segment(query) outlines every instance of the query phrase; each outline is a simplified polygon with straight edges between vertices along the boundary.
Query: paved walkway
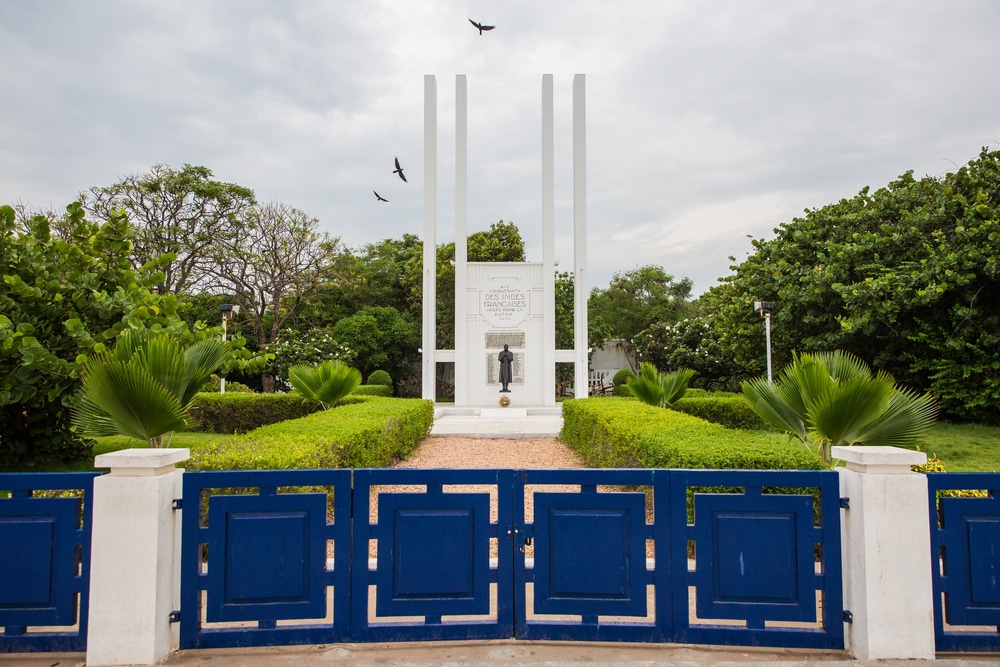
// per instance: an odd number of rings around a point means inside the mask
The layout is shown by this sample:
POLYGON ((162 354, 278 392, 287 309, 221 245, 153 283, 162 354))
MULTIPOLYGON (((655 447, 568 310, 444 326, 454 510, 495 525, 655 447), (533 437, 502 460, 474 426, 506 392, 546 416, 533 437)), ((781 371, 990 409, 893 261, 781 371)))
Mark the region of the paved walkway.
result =
POLYGON ((499 408, 462 408, 438 405, 435 409, 435 420, 431 432, 431 436, 459 436, 489 438, 525 438, 556 437, 562 426, 562 417, 561 404, 553 407, 499 408))
MULTIPOLYGON (((566 642, 501 641, 316 645, 310 646, 181 651, 167 658, 161 665, 192 667, 241 667, 286 666, 317 667, 324 665, 362 667, 422 667, 460 665, 467 667, 492 667, 510 665, 557 667, 585 664, 594 667, 918 667, 998 667, 1000 656, 946 654, 933 661, 855 661, 842 652, 678 645, 626 644, 566 642)), ((84 667, 85 654, 50 654, 0 655, 0 665, 14 667, 84 667)))

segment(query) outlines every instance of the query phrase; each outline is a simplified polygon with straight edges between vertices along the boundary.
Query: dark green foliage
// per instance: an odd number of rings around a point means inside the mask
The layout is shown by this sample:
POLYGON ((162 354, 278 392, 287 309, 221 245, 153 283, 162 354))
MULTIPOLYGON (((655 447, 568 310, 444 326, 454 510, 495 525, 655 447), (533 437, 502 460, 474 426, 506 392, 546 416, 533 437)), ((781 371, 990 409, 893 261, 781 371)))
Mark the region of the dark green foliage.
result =
POLYGON ((387 386, 391 389, 394 385, 391 375, 387 372, 383 370, 376 370, 369 375, 367 381, 367 385, 383 385, 387 386))
POLYGON ((875 193, 865 188, 855 197, 812 210, 775 230, 775 239, 754 241, 754 252, 703 299, 722 340, 743 373, 758 375, 764 371, 764 327, 752 304, 756 299, 777 302, 772 315, 773 367, 781 367, 791 360, 792 353, 839 349, 857 354, 877 370, 887 371, 905 386, 934 393, 946 417, 1000 423, 1000 272, 1000 152, 986 150, 958 171, 939 178, 915 179, 910 171, 875 193))
POLYGON ((349 349, 354 356, 352 364, 366 376, 380 369, 386 370, 392 377, 402 377, 416 359, 419 346, 419 332, 413 321, 405 317, 394 308, 375 306, 363 309, 354 315, 341 320, 332 328, 332 337, 349 349))
POLYGON ((731 429, 758 430, 766 430, 764 423, 742 396, 715 396, 707 392, 703 395, 696 394, 696 390, 689 390, 682 399, 674 403, 671 408, 676 411, 685 413, 731 429))
POLYGON ((393 397, 393 387, 380 384, 368 384, 366 385, 360 385, 351 393, 354 395, 372 396, 393 397))
POLYGON ((731 430, 679 412, 658 408, 633 400, 612 397, 599 400, 570 400, 563 403, 564 424, 560 438, 579 453, 589 467, 732 469, 821 469, 822 461, 799 443, 786 437, 771 434, 731 430))
POLYGON ((632 393, 627 387, 629 380, 634 380, 638 376, 629 368, 622 368, 616 372, 612 379, 613 385, 613 394, 616 396, 627 397, 631 397, 632 393))
POLYGON ((157 296, 148 289, 164 280, 159 267, 170 260, 169 254, 135 271, 129 261, 132 231, 124 215, 116 211, 104 225, 87 222, 79 202, 67 206, 66 240, 50 233, 50 222, 43 216, 34 217, 26 234, 16 231, 13 208, 0 206, 0 399, 0 422, 3 432, 0 465, 80 459, 90 455, 92 443, 78 438, 71 427, 69 400, 79 381, 79 366, 89 354, 107 349, 124 329, 137 328, 169 331, 190 341, 192 336, 177 315, 179 304, 174 295, 157 296))
POLYGON ((307 400, 298 393, 273 394, 255 393, 229 393, 227 384, 227 394, 198 393, 189 411, 199 430, 228 434, 248 432, 261 426, 302 417, 322 409, 319 404, 307 400))
POLYGON ((726 349, 721 343, 719 330, 712 325, 712 319, 705 317, 691 317, 674 323, 667 321, 656 322, 635 337, 636 352, 641 360, 651 362, 658 368, 673 370, 683 367, 692 369, 696 373, 692 381, 693 388, 716 390, 739 390, 739 369, 726 349))
POLYGON ((428 433, 433 422, 433 402, 417 399, 405 399, 370 397, 348 398, 345 404, 303 418, 262 427, 252 432, 214 444, 194 452, 185 467, 196 470, 388 467, 395 460, 405 458, 428 433))

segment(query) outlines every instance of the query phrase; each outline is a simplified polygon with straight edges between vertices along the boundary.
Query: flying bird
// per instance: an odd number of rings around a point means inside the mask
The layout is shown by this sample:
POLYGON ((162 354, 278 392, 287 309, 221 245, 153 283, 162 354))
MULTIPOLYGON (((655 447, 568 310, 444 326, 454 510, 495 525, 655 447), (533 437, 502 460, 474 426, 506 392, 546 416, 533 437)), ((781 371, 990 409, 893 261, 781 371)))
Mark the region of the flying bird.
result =
POLYGON ((398 173, 399 177, 405 182, 408 182, 403 172, 403 169, 400 164, 398 158, 395 158, 395 165, 396 169, 392 173, 398 173))
POLYGON ((469 22, 479 30, 479 34, 482 35, 484 31, 494 30, 495 26, 482 24, 475 21, 473 21, 470 17, 469 22))
POLYGON ((378 192, 373 190, 374 193, 377 199, 382 202, 387 202, 390 201, 380 196, 378 192))

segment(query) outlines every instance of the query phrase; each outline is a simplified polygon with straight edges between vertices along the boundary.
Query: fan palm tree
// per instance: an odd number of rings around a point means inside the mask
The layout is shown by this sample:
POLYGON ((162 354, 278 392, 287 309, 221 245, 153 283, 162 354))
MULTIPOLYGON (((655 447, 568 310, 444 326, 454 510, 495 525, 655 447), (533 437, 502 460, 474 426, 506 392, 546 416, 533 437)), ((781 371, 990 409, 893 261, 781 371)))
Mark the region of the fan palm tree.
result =
POLYGON ((362 378, 361 372, 338 360, 323 362, 315 366, 303 364, 296 365, 289 368, 289 379, 293 387, 306 398, 320 402, 326 410, 353 391, 360 385, 362 378))
POLYGON ((642 362, 640 371, 640 375, 628 379, 627 386, 632 395, 645 403, 659 407, 669 407, 682 397, 686 391, 688 383, 694 374, 693 370, 682 368, 670 373, 660 373, 652 363, 642 362))
POLYGON ((227 360, 228 352, 222 342, 215 339, 203 340, 185 349, 167 333, 151 334, 145 329, 128 331, 120 337, 111 351, 104 351, 90 358, 81 369, 82 383, 73 399, 73 423, 79 433, 91 437, 122 435, 146 440, 152 448, 161 448, 163 435, 187 427, 191 421, 188 410, 199 388, 227 360))
POLYGON ((937 406, 931 394, 921 394, 897 386, 892 376, 884 372, 874 375, 865 362, 850 353, 835 351, 830 353, 798 354, 783 370, 774 384, 761 377, 743 383, 743 393, 750 406, 766 423, 792 435, 807 445, 815 443, 825 463, 831 465, 831 447, 856 444, 875 445, 913 446, 922 440, 936 420, 937 406))

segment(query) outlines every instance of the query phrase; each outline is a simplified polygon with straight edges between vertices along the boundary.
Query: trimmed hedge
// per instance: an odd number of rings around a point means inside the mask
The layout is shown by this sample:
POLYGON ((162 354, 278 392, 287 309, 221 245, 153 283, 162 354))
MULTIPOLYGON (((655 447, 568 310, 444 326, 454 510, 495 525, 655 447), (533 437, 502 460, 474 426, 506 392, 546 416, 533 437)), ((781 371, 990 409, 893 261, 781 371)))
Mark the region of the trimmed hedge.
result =
POLYGON ((381 384, 370 384, 366 385, 359 385, 352 393, 352 395, 391 397, 393 396, 393 387, 381 384))
POLYGON ((781 435, 732 430, 680 412, 647 405, 635 400, 610 397, 599 400, 570 400, 563 403, 563 428, 559 437, 579 453, 588 467, 727 469, 823 469, 821 459, 799 443, 781 435))
POLYGON ((321 405, 315 402, 306 400, 303 396, 295 392, 279 394, 255 393, 198 393, 189 411, 195 421, 197 430, 228 434, 248 432, 265 425, 303 417, 321 409, 321 405))
POLYGON ((193 452, 185 467, 194 470, 294 469, 384 467, 409 455, 413 449, 430 431, 433 421, 433 403, 425 400, 372 397, 357 397, 339 406, 298 419, 261 427, 249 433, 218 442, 193 452))
POLYGON ((376 370, 371 373, 368 378, 366 384, 371 385, 383 385, 392 389, 393 385, 393 381, 392 378, 388 372, 383 370, 376 370))
POLYGON ((697 394, 690 397, 691 389, 685 396, 670 407, 677 411, 682 412, 731 429, 758 430, 767 430, 767 426, 753 410, 742 395, 735 395, 717 396, 707 392, 703 395, 697 394))

